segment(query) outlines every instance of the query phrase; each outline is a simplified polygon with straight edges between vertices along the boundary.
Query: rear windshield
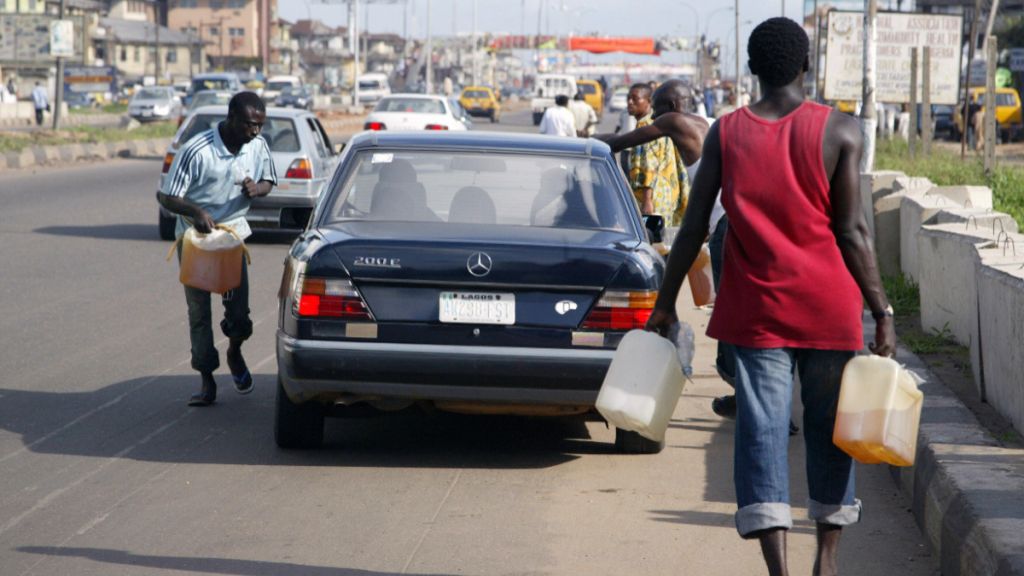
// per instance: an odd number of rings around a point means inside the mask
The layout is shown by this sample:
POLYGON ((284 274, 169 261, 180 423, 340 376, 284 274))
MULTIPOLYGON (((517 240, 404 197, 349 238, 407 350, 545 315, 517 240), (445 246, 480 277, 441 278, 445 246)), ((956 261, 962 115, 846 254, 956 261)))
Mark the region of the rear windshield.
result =
POLYGON ((404 98, 385 98, 378 103, 374 110, 380 112, 402 112, 432 114, 441 114, 445 113, 444 106, 440 101, 432 99, 404 98))
POLYGON ((352 160, 352 168, 343 182, 330 192, 323 211, 327 223, 358 220, 441 223, 447 225, 479 225, 592 229, 631 231, 630 213, 607 165, 597 160, 508 153, 475 154, 434 151, 384 151, 378 150, 359 152, 352 160))
POLYGON ((272 81, 267 84, 267 89, 272 90, 280 91, 288 87, 294 86, 291 81, 272 81))
POLYGON ((143 89, 136 93, 135 97, 138 99, 164 99, 169 98, 168 91, 161 89, 143 89))
POLYGON ((198 108, 202 106, 211 105, 226 105, 229 103, 231 96, 225 93, 207 92, 195 94, 192 103, 192 109, 198 108))
MULTIPOLYGON (((279 118, 267 118, 261 133, 272 152, 298 152, 300 148, 299 138, 294 124, 291 119, 279 118)), ((196 135, 212 128, 225 119, 223 115, 196 115, 178 140, 179 144, 183 144, 196 135)))
POLYGON ((463 92, 463 97, 470 98, 478 98, 476 99, 485 98, 489 98, 490 94, 486 91, 482 90, 467 90, 463 92))
POLYGON ((378 80, 360 80, 358 83, 360 89, 367 90, 377 90, 383 88, 383 83, 378 80))

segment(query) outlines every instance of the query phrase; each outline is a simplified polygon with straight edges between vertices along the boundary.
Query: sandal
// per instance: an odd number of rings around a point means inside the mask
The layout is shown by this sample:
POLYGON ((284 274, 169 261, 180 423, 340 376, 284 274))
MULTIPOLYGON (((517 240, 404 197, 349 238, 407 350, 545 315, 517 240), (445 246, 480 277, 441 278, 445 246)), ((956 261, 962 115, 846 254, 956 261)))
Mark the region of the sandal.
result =
POLYGON ((235 388, 238 394, 243 395, 251 393, 254 388, 254 382, 252 376, 245 363, 240 351, 237 352, 236 361, 232 360, 233 354, 229 352, 227 355, 228 364, 232 377, 235 388), (242 368, 236 370, 239 363, 242 368))
POLYGON ((188 406, 195 407, 202 407, 209 406, 215 403, 217 391, 215 382, 212 377, 208 377, 204 376, 200 392, 192 395, 188 402, 188 406))

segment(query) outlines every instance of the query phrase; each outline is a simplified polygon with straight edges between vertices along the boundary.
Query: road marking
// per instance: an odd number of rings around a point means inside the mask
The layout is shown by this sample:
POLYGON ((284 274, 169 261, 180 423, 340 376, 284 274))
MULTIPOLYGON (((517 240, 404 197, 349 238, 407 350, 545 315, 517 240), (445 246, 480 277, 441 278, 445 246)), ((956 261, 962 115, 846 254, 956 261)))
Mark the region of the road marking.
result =
POLYGON ((107 459, 99 466, 63 487, 56 489, 37 501, 32 507, 0 526, 0 536, 14 528, 29 516, 47 507, 65 493, 97 474, 111 464, 117 461, 135 449, 147 443, 158 435, 190 416, 193 412, 189 411, 185 413, 150 433, 137 442, 125 448, 107 459))
POLYGON ((451 495, 463 472, 460 468, 457 472, 451 482, 445 495, 442 499, 415 547, 410 554, 400 574, 406 574, 410 566, 429 533, 430 533, 434 524, 445 504, 451 495))
MULTIPOLYGON (((139 385, 132 388, 111 400, 85 413, 55 430, 45 435, 13 452, 0 457, 0 463, 30 450, 36 446, 71 428, 104 410, 119 403, 130 394, 140 391, 158 379, 190 362, 190 359, 184 359, 160 373, 145 380, 139 385)), ((277 355, 273 354, 259 363, 257 369, 268 361, 277 355)), ((222 337, 215 345, 222 345, 228 341, 228 337, 222 337)), ((266 318, 264 317, 253 323, 254 328, 263 322, 266 318)))

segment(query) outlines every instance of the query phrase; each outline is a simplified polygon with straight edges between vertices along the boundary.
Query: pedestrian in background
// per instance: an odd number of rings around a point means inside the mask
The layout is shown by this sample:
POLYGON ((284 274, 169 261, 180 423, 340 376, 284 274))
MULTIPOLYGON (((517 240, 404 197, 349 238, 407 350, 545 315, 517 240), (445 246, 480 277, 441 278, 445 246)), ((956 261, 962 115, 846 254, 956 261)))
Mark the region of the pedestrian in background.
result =
POLYGON ((36 81, 35 86, 31 94, 33 101, 37 126, 42 126, 44 116, 44 112, 49 112, 50 107, 46 90, 41 86, 40 82, 36 81))
MULTIPOLYGON (((685 167, 672 141, 666 136, 632 148, 629 161, 629 182, 643 215, 654 214, 662 216, 666 227, 679 225, 686 207, 688 184, 685 167)), ((627 100, 627 107, 637 122, 637 131, 653 123, 652 93, 649 84, 635 84, 631 87, 627 100)))
POLYGON ((575 127, 577 136, 584 138, 591 136, 598 121, 596 113, 589 104, 585 102, 585 98, 583 92, 577 92, 574 96, 573 100, 569 102, 569 110, 573 113, 575 127))
POLYGON ((676 321, 675 302, 684 278, 708 234, 708 223, 719 188, 729 221, 721 286, 708 328, 709 336, 735 344, 737 417, 734 454, 734 481, 737 499, 736 526, 742 538, 758 539, 770 575, 787 576, 786 532, 792 525, 789 497, 788 431, 794 374, 800 374, 810 518, 816 522, 817 546, 813 575, 837 575, 838 544, 843 527, 860 521, 861 503, 855 497, 853 460, 832 443, 841 374, 847 361, 862 347, 861 307, 866 303, 876 321, 874 354, 889 356, 896 350, 892 312, 881 284, 872 241, 861 207, 858 174, 863 141, 857 119, 804 99, 803 76, 809 67, 807 34, 799 24, 785 18, 772 18, 756 26, 748 41, 749 69, 757 76, 764 96, 757 103, 720 119, 708 133, 685 221, 673 244, 663 283, 647 328, 665 335, 676 321))
MULTIPOLYGON (((265 103, 254 92, 241 92, 230 98, 226 120, 192 138, 184 144, 175 157, 163 187, 157 194, 158 203, 177 216, 176 236, 180 239, 190 224, 198 233, 207 234, 219 225, 231 228, 242 240, 252 234, 245 217, 253 198, 266 196, 278 182, 268 144, 260 135, 265 119, 265 103)), ((219 354, 214 346, 210 292, 185 285, 191 344, 191 366, 201 374, 201 390, 189 399, 189 406, 208 406, 216 401, 217 387, 212 373, 219 367, 219 354)), ((229 342, 226 358, 237 393, 246 395, 253 390, 253 380, 241 352, 241 345, 253 334, 248 301, 249 292, 247 268, 243 260, 241 285, 223 295, 224 317, 219 326, 229 342)))
POLYGON ((565 95, 559 95, 555 97, 555 105, 546 109, 542 117, 539 129, 540 133, 546 135, 569 137, 576 137, 577 133, 576 130, 575 117, 568 107, 569 103, 569 98, 565 95))

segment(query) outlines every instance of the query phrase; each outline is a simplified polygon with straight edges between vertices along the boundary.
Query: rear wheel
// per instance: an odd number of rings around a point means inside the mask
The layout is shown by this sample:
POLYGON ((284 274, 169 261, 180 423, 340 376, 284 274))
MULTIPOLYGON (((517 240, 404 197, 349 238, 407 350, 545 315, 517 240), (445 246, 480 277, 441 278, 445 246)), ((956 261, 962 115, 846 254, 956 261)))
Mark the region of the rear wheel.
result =
POLYGON ((161 209, 158 214, 159 234, 161 239, 170 241, 175 239, 176 218, 166 216, 161 209))
POLYGON ((317 448, 323 443, 324 411, 320 405, 312 402, 301 404, 295 404, 290 400, 278 378, 275 412, 275 421, 274 432, 276 444, 281 448, 290 449, 317 448))
POLYGON ((616 450, 621 453, 630 454, 656 454, 661 452, 664 447, 664 441, 658 442, 649 439, 642 436, 636 432, 616 428, 615 443, 616 450))

